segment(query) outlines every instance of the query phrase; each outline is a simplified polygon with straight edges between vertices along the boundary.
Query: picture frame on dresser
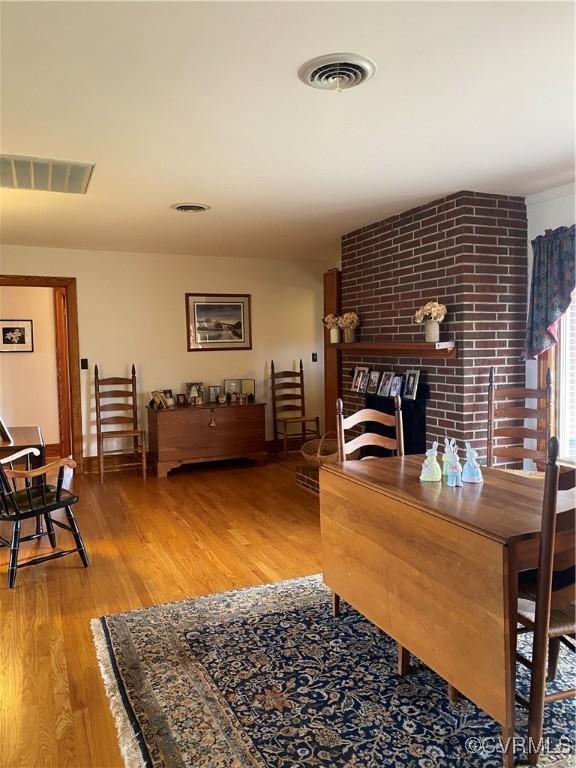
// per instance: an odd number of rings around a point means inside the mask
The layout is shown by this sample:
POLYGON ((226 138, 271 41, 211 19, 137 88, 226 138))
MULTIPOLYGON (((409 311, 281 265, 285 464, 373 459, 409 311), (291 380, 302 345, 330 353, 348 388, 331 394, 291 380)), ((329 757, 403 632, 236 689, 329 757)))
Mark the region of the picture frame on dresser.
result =
POLYGON ((213 351, 248 350, 252 349, 251 302, 251 294, 237 294, 185 293, 186 307, 187 343, 188 351, 213 351))
POLYGON ((242 391, 242 379, 225 379, 224 382, 224 390, 223 390, 225 394, 240 394, 242 391))
POLYGON ((222 389, 220 385, 209 385, 208 390, 209 396, 208 398, 210 403, 218 403, 218 397, 221 393, 221 389, 222 389))
POLYGON ((241 393, 253 399, 255 396, 255 379, 241 379, 241 393))
POLYGON ((200 404, 204 402, 205 393, 204 384, 201 382, 189 382, 185 384, 186 388, 186 397, 190 405, 195 405, 200 404))

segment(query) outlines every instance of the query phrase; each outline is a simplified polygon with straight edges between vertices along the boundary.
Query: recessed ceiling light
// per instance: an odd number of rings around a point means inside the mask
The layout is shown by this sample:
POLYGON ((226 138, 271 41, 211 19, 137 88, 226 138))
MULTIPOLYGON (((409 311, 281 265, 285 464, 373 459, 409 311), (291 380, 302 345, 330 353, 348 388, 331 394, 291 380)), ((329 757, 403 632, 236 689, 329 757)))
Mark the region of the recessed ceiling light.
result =
POLYGON ((368 58, 352 53, 335 53, 317 57, 307 62, 300 67, 298 74, 302 82, 317 89, 339 91, 355 87, 359 85, 372 77, 376 70, 376 63, 368 58))
POLYGON ((176 210, 180 212, 194 213, 198 213, 206 211, 210 209, 210 206, 200 203, 179 203, 171 205, 171 207, 176 210))

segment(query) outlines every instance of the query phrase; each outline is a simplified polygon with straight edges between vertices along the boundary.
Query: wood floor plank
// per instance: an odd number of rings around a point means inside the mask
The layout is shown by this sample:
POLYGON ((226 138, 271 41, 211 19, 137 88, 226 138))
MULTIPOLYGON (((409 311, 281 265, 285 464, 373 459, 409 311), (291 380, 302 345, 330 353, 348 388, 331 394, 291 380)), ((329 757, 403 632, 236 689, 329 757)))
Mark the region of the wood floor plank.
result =
MULTIPOLYGON (((88 622, 94 617, 318 572, 320 568, 319 512, 317 498, 296 486, 294 466, 271 462, 268 466, 236 465, 195 466, 175 473, 166 480, 149 479, 144 483, 136 473, 109 473, 102 487, 95 475, 77 479, 75 488, 81 499, 75 510, 92 562, 86 570, 75 555, 19 571, 15 590, 6 588, 7 549, 0 549, 0 745, 1 768, 121 768, 122 764, 113 723, 97 663, 88 622)), ((22 558, 49 551, 48 541, 22 544, 22 558)), ((58 531, 59 545, 68 546, 67 532, 58 531)))

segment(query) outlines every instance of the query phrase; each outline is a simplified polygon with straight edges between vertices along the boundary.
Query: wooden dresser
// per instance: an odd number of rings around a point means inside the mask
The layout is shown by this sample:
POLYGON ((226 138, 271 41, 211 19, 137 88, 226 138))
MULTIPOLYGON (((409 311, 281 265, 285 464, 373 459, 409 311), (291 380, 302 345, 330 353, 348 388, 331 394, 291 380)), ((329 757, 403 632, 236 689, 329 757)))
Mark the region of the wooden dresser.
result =
POLYGON ((265 403, 255 403, 244 405, 221 405, 215 404, 158 410, 148 408, 148 432, 150 456, 153 469, 158 477, 166 477, 170 470, 184 464, 238 458, 250 458, 262 463, 267 457, 265 438, 265 403))

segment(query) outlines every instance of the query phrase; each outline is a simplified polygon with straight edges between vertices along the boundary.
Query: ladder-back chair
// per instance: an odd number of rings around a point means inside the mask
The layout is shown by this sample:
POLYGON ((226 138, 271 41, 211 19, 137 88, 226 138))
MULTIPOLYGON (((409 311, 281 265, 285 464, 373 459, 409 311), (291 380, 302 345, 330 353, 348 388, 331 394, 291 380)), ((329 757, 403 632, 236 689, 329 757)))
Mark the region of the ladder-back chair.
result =
POLYGON ((145 431, 138 428, 136 373, 133 364, 130 378, 115 377, 100 378, 97 364, 94 370, 95 399, 96 407, 97 446, 100 481, 104 483, 105 456, 131 455, 136 458, 132 461, 127 461, 114 467, 116 469, 140 466, 144 480, 146 476, 146 454, 145 431), (107 439, 132 439, 132 448, 115 448, 111 450, 105 450, 104 445, 107 439))
POLYGON ((538 761, 538 753, 542 738, 544 709, 545 704, 576 696, 576 689, 565 690, 546 693, 546 682, 554 680, 561 643, 574 652, 576 648, 573 641, 576 636, 576 586, 575 582, 576 556, 574 549, 574 521, 568 531, 564 525, 561 531, 556 528, 557 491, 570 493, 574 502, 574 471, 560 474, 560 469, 557 463, 559 444, 557 437, 552 437, 549 442, 543 500, 542 517, 537 570, 520 574, 517 620, 524 628, 518 631, 533 632, 532 660, 517 652, 517 660, 531 670, 530 690, 528 699, 516 694, 517 701, 529 710, 529 763, 535 765, 538 761))
POLYGON ((32 469, 31 455, 39 456, 39 451, 34 448, 27 448, 0 460, 0 521, 12 524, 12 531, 10 540, 0 536, 0 547, 9 546, 8 587, 14 587, 18 569, 28 566, 39 564, 71 554, 78 553, 84 566, 88 568, 89 562, 85 547, 71 507, 79 500, 77 495, 66 489, 66 469, 70 474, 77 464, 70 458, 60 459, 44 466, 32 469), (72 534, 76 545, 74 549, 61 550, 18 563, 20 543, 48 537, 51 547, 56 548, 55 526, 68 531, 72 534), (27 519, 44 520, 46 527, 45 531, 37 524, 35 533, 25 536, 21 535, 22 522, 27 519), (64 510, 68 524, 52 518, 52 514, 60 509, 64 510), (57 473, 56 485, 47 482, 47 474, 57 473), (19 468, 18 462, 25 459, 25 469, 19 468))
POLYGON ((302 441, 303 443, 310 437, 320 438, 320 427, 319 416, 307 417, 305 411, 304 373, 302 359, 300 362, 298 371, 276 371, 272 359, 271 367, 272 402, 275 444, 282 437, 283 443, 284 460, 288 459, 288 439, 291 435, 288 431, 290 424, 300 425, 302 441))
MULTIPOLYGON (((495 369, 491 366, 489 377, 487 427, 487 466, 493 466, 496 457, 514 461, 530 459, 536 462, 545 462, 547 445, 551 435, 552 380, 550 369, 547 373, 545 388, 537 389, 505 385, 495 386, 495 369), (506 442, 517 441, 518 445, 498 445, 498 438, 506 438, 506 442), (536 440, 536 448, 527 448, 523 442, 527 439, 536 440), (536 427, 527 427, 524 423, 524 419, 536 419, 536 427), (537 399, 536 407, 526 407, 525 399, 537 399)), ((523 474, 543 477, 543 473, 517 470, 523 474)))
MULTIPOLYGON (((394 414, 388 414, 372 409, 365 408, 347 417, 343 416, 343 402, 339 398, 336 403, 336 425, 338 452, 338 460, 342 462, 361 449, 370 446, 389 449, 397 456, 404 456, 404 444, 401 401, 400 396, 394 396, 394 414), (365 423, 377 423, 394 430, 394 437, 388 437, 377 433, 365 432, 346 442, 345 431, 365 423)), ((339 616, 340 606, 340 596, 333 592, 333 611, 335 616, 339 616)))
POLYGON ((372 446, 389 449, 398 456, 404 455, 404 445, 401 400, 399 396, 394 396, 394 414, 388 414, 372 409, 365 408, 347 417, 343 416, 343 403, 341 399, 337 399, 336 408, 338 451, 339 461, 345 461, 347 457, 364 447, 372 446), (345 431, 351 429, 355 426, 367 423, 377 423, 393 429, 396 437, 392 438, 375 433, 366 432, 346 442, 345 431))

